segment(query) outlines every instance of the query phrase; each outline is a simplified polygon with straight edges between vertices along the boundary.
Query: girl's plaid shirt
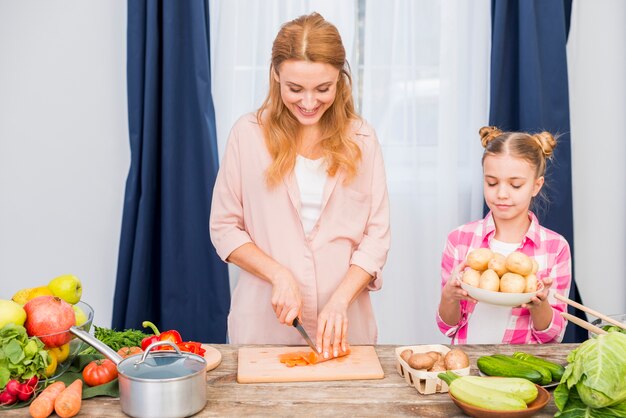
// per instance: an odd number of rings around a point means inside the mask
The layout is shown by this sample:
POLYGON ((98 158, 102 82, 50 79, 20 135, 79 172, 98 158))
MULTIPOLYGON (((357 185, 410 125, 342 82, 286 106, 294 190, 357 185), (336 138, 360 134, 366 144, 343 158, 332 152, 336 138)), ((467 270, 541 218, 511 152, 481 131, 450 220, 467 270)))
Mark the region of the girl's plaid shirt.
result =
MULTIPOLYGON (((529 310, 518 307, 512 308, 510 320, 502 340, 503 344, 551 343, 562 341, 566 323, 559 313, 567 310, 566 304, 554 298, 555 291, 568 298, 571 281, 571 260, 569 244, 561 235, 540 225, 535 215, 529 211, 531 224, 518 250, 536 260, 540 266, 536 275, 539 281, 550 276, 553 281, 548 298, 553 310, 553 316, 550 325, 544 330, 536 330, 533 326, 529 310)), ((495 233, 495 225, 490 212, 484 219, 462 225, 450 233, 443 253, 441 265, 442 271, 441 287, 444 286, 456 265, 465 260, 468 253, 477 248, 488 248, 495 233)), ((452 344, 464 344, 467 340, 467 325, 475 305, 467 301, 461 301, 461 318, 458 324, 452 325, 446 324, 437 313, 437 323, 442 333, 451 338, 452 344)))

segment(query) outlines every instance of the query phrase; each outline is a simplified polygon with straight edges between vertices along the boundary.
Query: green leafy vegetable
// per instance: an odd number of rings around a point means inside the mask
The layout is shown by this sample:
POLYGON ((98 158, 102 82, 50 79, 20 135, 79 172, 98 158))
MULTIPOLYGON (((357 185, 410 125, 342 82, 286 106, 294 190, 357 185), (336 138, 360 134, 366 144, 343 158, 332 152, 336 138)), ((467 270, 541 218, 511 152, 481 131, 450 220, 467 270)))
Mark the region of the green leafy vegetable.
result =
POLYGON ((624 334, 626 334, 626 329, 612 325, 606 325, 602 327, 602 329, 608 332, 620 332, 624 334))
MULTIPOLYGON (((568 363, 559 386, 555 391, 555 402, 560 411, 564 412, 568 408, 578 408, 586 406, 593 409, 602 409, 610 407, 619 411, 625 409, 621 404, 626 402, 626 347, 626 335, 618 332, 612 332, 586 341, 568 355, 568 363), (576 406, 579 399, 583 405, 576 406)), ((613 416, 626 416, 626 415, 609 415, 613 416)))
POLYGON ((48 360, 48 352, 44 349, 44 345, 37 337, 28 337, 25 327, 9 323, 0 330, 0 389, 4 388, 10 379, 15 379, 22 381, 30 378, 36 375, 42 377, 48 360))
MULTIPOLYGON (((142 339, 150 335, 139 330, 131 329, 127 329, 123 331, 118 331, 102 327, 94 326, 94 337, 101 341, 114 350, 117 351, 123 347, 127 347, 140 346, 142 339)), ((90 347, 80 353, 82 354, 92 354, 97 353, 97 349, 90 347)))
POLYGON ((570 390, 567 389, 567 385, 563 383, 554 390, 554 399, 560 411, 555 414, 555 418, 575 418, 582 417, 593 418, 626 417, 626 401, 617 404, 609 407, 599 408, 592 408, 584 403, 581 399, 575 386, 570 390))

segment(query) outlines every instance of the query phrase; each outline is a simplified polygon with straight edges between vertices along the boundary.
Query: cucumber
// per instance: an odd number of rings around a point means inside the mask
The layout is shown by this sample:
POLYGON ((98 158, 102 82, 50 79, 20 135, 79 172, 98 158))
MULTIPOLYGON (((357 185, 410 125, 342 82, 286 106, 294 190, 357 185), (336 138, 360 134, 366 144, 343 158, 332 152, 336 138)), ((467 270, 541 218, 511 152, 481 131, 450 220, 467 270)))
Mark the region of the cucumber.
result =
POLYGON ((479 386, 494 390, 498 390, 518 396, 528 404, 536 399, 538 395, 538 390, 536 385, 525 378, 509 377, 492 378, 488 377, 472 376, 464 376, 460 379, 466 380, 479 386))
POLYGON ((480 371, 489 376, 516 377, 527 379, 534 383, 540 383, 542 379, 542 375, 536 370, 526 365, 512 364, 510 362, 491 356, 483 356, 477 359, 477 365, 480 371))
POLYGON ((518 364, 521 366, 526 366, 535 370, 539 372, 542 376, 541 380, 538 384, 544 385, 548 384, 552 382, 552 376, 550 371, 546 368, 540 365, 535 364, 526 362, 526 361, 515 358, 514 357, 500 354, 494 354, 493 357, 501 359, 504 361, 508 361, 512 364, 518 364))
POLYGON ((457 399, 471 405, 478 407, 495 411, 510 411, 527 409, 527 405, 525 401, 519 397, 513 394, 477 385, 464 378, 453 380, 449 386, 449 392, 457 399))
POLYGON ((512 355, 516 358, 520 359, 529 363, 536 364, 540 365, 548 369, 551 373, 552 377, 554 381, 560 381, 563 375, 565 368, 561 365, 557 363, 552 362, 542 358, 537 357, 527 353, 521 352, 516 352, 512 355))

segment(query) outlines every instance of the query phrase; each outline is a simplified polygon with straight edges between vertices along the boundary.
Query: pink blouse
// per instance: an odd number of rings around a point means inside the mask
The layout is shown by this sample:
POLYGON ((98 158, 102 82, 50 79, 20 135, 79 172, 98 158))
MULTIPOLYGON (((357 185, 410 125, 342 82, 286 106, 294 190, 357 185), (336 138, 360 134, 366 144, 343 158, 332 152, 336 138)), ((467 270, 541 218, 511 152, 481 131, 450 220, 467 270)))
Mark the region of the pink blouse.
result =
MULTIPOLYGON (((289 269, 299 284, 303 299, 301 318, 306 331, 314 338, 317 328, 317 316, 344 277, 351 264, 357 265, 373 276, 367 288, 355 298, 348 311, 348 341, 352 344, 375 344, 377 339, 377 328, 368 290, 379 290, 382 284, 381 271, 386 260, 390 242, 388 194, 381 150, 374 130, 365 122, 355 122, 353 137, 362 150, 362 160, 356 177, 346 185, 341 170, 333 177, 328 177, 324 190, 320 217, 308 236, 304 232, 300 217, 300 193, 293 173, 277 186, 269 189, 265 182, 265 172, 271 162, 256 115, 248 114, 238 120, 231 131, 214 189, 210 220, 211 239, 220 257, 224 260, 238 247, 251 242, 279 263, 289 269)), ((228 322, 229 342, 235 344, 278 344, 301 345, 306 344, 294 328, 279 323, 271 306, 272 284, 242 270, 232 298, 228 322)))

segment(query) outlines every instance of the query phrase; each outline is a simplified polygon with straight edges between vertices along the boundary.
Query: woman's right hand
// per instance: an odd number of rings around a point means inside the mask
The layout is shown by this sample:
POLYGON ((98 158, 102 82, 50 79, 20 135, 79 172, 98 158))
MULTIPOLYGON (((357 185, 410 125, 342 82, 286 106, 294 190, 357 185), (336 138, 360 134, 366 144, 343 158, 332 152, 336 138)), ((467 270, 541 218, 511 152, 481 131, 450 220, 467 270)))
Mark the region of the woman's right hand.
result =
POLYGON ((283 324, 291 325, 294 319, 299 316, 302 305, 302 299, 299 287, 293 275, 286 269, 282 269, 272 278, 272 294, 271 303, 277 318, 283 324))

